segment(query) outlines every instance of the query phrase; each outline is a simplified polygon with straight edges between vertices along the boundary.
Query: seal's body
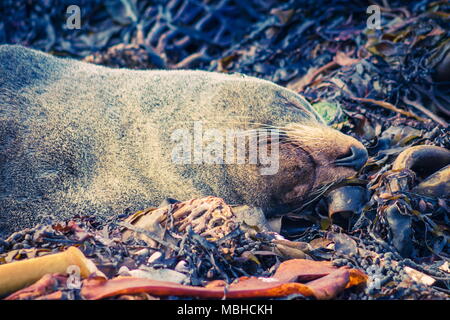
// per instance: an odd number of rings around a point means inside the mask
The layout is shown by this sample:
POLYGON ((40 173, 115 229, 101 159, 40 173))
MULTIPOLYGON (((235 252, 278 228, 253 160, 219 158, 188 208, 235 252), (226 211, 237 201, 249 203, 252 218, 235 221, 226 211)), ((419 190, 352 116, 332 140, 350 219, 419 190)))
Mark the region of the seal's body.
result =
POLYGON ((301 203, 314 190, 355 174, 368 157, 365 149, 358 141, 326 126, 305 100, 298 94, 267 81, 241 75, 229 75, 200 71, 138 71, 123 69, 110 69, 73 60, 56 58, 44 53, 18 46, 0 45, 0 231, 7 232, 32 225, 44 214, 66 219, 76 214, 93 214, 104 217, 130 210, 142 209, 167 197, 185 200, 206 195, 215 195, 232 204, 245 204, 261 207, 266 213, 275 212, 280 205, 301 203), (194 123, 201 123, 205 128, 246 130, 251 133, 262 127, 279 128, 285 135, 285 140, 280 142, 280 164, 276 174, 262 175, 257 164, 234 164, 174 163, 173 158, 174 143, 173 132, 181 129, 192 130, 194 123))

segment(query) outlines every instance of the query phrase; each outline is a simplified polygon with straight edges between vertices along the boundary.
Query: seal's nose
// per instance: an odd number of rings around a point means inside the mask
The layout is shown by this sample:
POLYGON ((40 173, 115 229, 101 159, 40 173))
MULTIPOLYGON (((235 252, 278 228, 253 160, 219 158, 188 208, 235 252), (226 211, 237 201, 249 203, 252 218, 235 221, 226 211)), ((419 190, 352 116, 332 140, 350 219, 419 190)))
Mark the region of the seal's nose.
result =
POLYGON ((350 149, 350 154, 347 154, 342 157, 337 159, 334 163, 335 164, 339 166, 349 167, 354 169, 358 171, 358 170, 362 168, 367 161, 368 159, 368 153, 366 149, 362 146, 363 147, 355 146, 351 146, 350 149))

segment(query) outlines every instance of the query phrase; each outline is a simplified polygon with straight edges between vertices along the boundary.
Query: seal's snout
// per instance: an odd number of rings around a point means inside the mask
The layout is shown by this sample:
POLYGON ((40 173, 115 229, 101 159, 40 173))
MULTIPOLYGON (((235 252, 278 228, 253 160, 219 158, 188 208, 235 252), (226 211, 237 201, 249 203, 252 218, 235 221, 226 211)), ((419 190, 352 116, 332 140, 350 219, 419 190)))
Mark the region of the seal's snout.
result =
POLYGON ((334 163, 335 164, 339 166, 342 166, 351 168, 357 171, 362 168, 367 161, 368 159, 368 153, 365 147, 361 145, 352 145, 349 152, 343 156, 337 159, 334 163))

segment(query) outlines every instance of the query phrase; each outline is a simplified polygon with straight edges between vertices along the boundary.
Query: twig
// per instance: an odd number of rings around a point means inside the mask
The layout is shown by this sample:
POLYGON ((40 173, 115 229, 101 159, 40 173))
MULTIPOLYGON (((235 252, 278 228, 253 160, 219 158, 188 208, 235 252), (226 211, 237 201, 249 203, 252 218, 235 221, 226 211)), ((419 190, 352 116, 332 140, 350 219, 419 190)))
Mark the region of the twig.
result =
POLYGON ((407 97, 404 97, 403 99, 404 103, 412 106, 413 107, 414 107, 426 115, 431 119, 443 126, 446 127, 448 126, 448 123, 443 119, 436 115, 432 112, 419 104, 417 102, 409 100, 407 97))
POLYGON ((411 112, 400 109, 396 107, 390 103, 384 101, 380 101, 372 99, 366 98, 351 97, 353 100, 370 103, 375 104, 384 108, 401 114, 405 116, 414 118, 419 121, 423 122, 426 121, 424 118, 418 116, 411 112))

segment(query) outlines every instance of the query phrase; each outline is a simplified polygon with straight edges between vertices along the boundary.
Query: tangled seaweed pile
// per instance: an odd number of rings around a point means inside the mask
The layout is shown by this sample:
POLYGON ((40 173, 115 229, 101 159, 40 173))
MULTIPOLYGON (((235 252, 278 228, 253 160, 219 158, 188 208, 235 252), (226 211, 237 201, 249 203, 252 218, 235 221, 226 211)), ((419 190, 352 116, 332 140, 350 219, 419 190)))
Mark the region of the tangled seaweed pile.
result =
MULTIPOLYGON (((87 216, 65 223, 42 225, 15 233, 1 243, 2 251, 8 251, 0 256, 1 262, 6 263, 0 270, 0 295, 13 292, 7 299, 100 299, 112 297, 122 299, 153 299, 157 297, 186 296, 193 298, 258 298, 313 297, 319 299, 332 299, 346 288, 366 283, 367 277, 361 270, 345 267, 338 268, 328 261, 315 261, 311 258, 323 248, 320 241, 311 244, 278 239, 277 234, 265 231, 257 231, 259 225, 247 225, 256 219, 238 219, 230 207, 219 198, 207 197, 138 212, 121 222, 116 220, 101 226, 87 216), (74 265, 79 266, 78 275, 88 278, 74 287, 72 278, 59 274, 74 265), (34 282, 30 287, 17 291, 18 287, 34 282), (74 246, 78 246, 90 260, 86 259, 74 246)), ((327 246, 331 243, 324 241, 327 246)))
MULTIPOLYGON (((389 1, 390 7, 381 7, 381 29, 370 29, 367 24, 367 1, 325 1, 241 1, 221 0, 204 2, 187 0, 155 1, 60 1, 60 7, 44 0, 25 2, 6 0, 0 9, 0 43, 19 43, 59 55, 70 55, 98 64, 139 69, 160 68, 197 68, 214 71, 243 73, 274 81, 304 95, 334 127, 363 141, 369 152, 370 160, 358 177, 327 191, 298 214, 282 218, 280 231, 288 240, 283 240, 260 228, 249 237, 249 231, 231 227, 223 235, 207 240, 200 235, 203 227, 179 230, 175 224, 151 231, 172 230, 171 240, 158 246, 181 246, 181 253, 171 254, 149 249, 144 235, 124 241, 113 241, 126 226, 118 226, 116 220, 102 226, 86 216, 75 222, 44 225, 17 233, 0 243, 1 263, 32 257, 47 252, 57 252, 75 244, 109 276, 140 270, 142 266, 187 274, 191 285, 202 285, 215 279, 230 282, 241 276, 271 276, 281 260, 303 258, 332 261, 336 265, 364 270, 370 276, 365 291, 342 291, 337 297, 343 299, 448 299, 450 292, 449 260, 450 256, 449 226, 450 144, 448 128, 450 97, 450 79, 449 4, 445 1, 389 1), (82 29, 74 30, 65 29, 66 16, 61 11, 69 2, 83 8, 82 29)), ((76 292, 68 290, 66 298, 75 298, 76 292)))

